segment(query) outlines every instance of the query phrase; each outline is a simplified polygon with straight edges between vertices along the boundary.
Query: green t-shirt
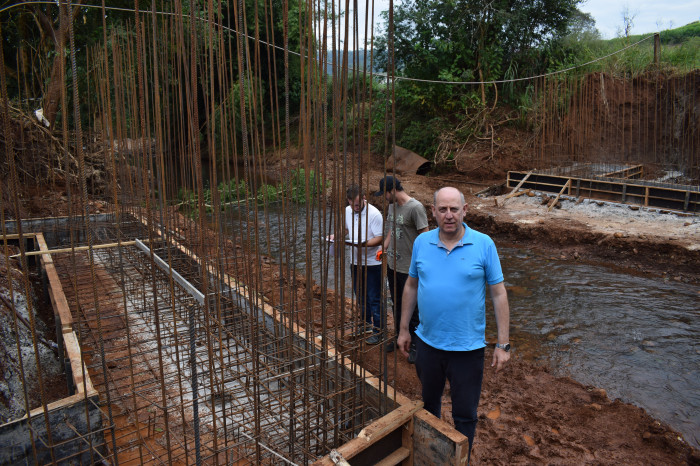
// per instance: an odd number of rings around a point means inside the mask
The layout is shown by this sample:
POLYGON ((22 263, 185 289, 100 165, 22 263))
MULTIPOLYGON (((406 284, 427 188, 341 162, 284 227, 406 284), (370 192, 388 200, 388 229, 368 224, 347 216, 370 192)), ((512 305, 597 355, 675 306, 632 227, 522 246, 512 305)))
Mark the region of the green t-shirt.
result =
POLYGON ((391 239, 387 251, 385 251, 389 267, 397 272, 404 273, 408 273, 410 265, 413 245, 414 241, 418 235, 418 230, 428 227, 428 222, 426 212, 424 206, 418 201, 412 198, 402 206, 395 203, 389 205, 385 225, 385 232, 391 231, 391 239))

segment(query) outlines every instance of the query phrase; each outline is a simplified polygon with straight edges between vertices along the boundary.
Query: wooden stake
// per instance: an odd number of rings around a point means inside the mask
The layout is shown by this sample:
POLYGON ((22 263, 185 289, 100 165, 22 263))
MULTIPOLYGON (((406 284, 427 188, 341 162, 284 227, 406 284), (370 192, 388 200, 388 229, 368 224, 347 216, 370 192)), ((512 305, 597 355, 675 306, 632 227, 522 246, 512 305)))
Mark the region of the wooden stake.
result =
POLYGON ((514 197, 519 188, 520 188, 533 172, 531 169, 526 175, 518 184, 509 194, 505 196, 503 203, 500 205, 502 206, 504 205, 506 201, 512 197, 514 197))
POLYGON ((551 211, 556 204, 559 198, 571 183, 571 179, 569 179, 551 203, 548 209, 548 212, 552 212, 551 211))

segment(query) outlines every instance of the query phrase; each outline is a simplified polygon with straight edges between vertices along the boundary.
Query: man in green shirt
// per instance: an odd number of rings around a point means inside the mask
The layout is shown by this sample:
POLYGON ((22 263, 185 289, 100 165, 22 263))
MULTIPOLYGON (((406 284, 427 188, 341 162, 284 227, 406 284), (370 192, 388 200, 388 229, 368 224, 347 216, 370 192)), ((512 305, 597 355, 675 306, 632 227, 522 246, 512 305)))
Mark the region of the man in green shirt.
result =
MULTIPOLYGON (((401 318, 402 298, 404 285, 407 279, 411 260, 413 243, 418 235, 428 230, 428 221, 424 206, 405 192, 400 180, 392 176, 387 176, 380 181, 378 192, 373 193, 377 196, 384 195, 389 204, 385 226, 383 253, 387 261, 387 275, 392 301, 394 305, 394 319, 397 332, 401 318)), ((419 323, 418 310, 414 309, 409 328, 412 338, 415 343, 415 330, 419 323)), ((409 363, 415 363, 415 346, 411 346, 408 359, 409 363)), ((394 345, 393 341, 387 345, 387 352, 393 351, 394 345)))

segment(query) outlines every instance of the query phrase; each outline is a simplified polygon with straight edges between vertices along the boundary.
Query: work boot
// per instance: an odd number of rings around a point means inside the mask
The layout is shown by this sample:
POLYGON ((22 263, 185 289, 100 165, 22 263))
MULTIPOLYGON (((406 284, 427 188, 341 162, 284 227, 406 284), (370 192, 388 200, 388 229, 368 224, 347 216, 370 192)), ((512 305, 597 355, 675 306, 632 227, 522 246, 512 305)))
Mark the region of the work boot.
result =
POLYGON ((367 343, 371 345, 375 345, 381 342, 383 338, 382 333, 378 332, 379 333, 375 333, 367 339, 367 343))
POLYGON ((373 333, 373 329, 372 325, 368 324, 364 323, 366 324, 361 324, 357 327, 356 331, 351 334, 352 337, 361 337, 367 334, 373 333))
POLYGON ((385 345, 385 351, 386 353, 390 353, 394 351, 396 346, 394 341, 393 340, 391 341, 385 345))

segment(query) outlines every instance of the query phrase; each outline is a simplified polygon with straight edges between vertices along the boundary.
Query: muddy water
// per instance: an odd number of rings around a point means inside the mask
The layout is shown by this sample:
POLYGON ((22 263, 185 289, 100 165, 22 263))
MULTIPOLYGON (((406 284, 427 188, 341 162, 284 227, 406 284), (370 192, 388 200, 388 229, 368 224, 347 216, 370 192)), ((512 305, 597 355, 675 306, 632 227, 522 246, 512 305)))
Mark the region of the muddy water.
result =
MULTIPOLYGON (((681 433, 691 445, 700 446, 700 318, 700 287, 662 279, 634 276, 603 266, 594 266, 548 259, 526 250, 499 247, 511 306, 511 338, 515 353, 525 358, 547 363, 557 375, 568 376, 586 385, 604 388, 611 399, 618 398, 643 408, 653 417, 668 424, 681 433)), ((333 259, 327 267, 320 257, 323 248, 315 248, 311 264, 305 262, 305 215, 296 217, 296 255, 291 255, 292 245, 281 251, 277 238, 290 236, 280 234, 276 215, 268 215, 268 220, 261 212, 257 220, 252 216, 241 226, 232 229, 239 231, 259 232, 260 250, 267 250, 267 232, 271 239, 270 252, 275 258, 282 254, 301 271, 310 266, 315 280, 321 280, 320 270, 328 267, 329 287, 333 287, 333 259)), ((331 223, 321 221, 316 217, 313 221, 315 243, 320 236, 319 224, 324 228, 331 223)), ((346 293, 350 292, 349 273, 346 269, 346 293)), ((492 326, 487 332, 496 337, 492 326)))
POLYGON ((611 268, 544 259, 526 251, 501 248, 499 252, 501 256, 512 309, 512 332, 516 344, 520 339, 525 355, 548 362, 556 374, 570 376, 581 383, 606 389, 611 399, 619 398, 643 408, 655 418, 667 423, 683 434, 686 440, 697 448, 700 444, 700 346, 697 339, 700 334, 700 287, 657 278, 647 278, 620 273, 611 268))

